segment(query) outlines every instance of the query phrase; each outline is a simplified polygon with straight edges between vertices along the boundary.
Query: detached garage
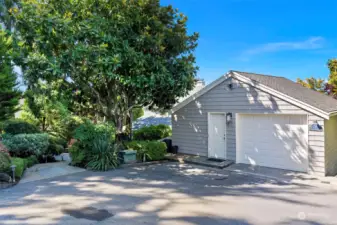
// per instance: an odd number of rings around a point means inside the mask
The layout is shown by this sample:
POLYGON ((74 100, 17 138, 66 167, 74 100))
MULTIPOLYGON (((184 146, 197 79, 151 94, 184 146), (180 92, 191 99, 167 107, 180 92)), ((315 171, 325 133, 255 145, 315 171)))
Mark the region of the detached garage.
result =
POLYGON ((172 138, 174 145, 178 145, 181 153, 197 155, 220 159, 230 160, 241 163, 312 173, 319 175, 337 175, 337 100, 325 95, 306 88, 285 78, 237 71, 229 72, 173 108, 172 125, 173 133, 172 138))

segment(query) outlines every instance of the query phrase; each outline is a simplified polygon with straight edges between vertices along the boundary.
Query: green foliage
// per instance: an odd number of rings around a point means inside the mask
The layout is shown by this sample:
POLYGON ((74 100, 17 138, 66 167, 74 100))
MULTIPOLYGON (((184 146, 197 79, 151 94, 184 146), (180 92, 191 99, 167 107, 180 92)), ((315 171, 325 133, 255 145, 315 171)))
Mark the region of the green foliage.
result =
MULTIPOLYGON (((98 145, 94 146, 98 138, 104 138, 112 143, 114 140, 115 129, 114 126, 108 123, 93 124, 91 121, 87 120, 86 121, 77 128, 76 128, 74 133, 74 137, 77 141, 69 150, 70 154, 72 158, 72 164, 78 166, 84 167, 87 166, 88 162, 92 160, 93 155, 92 152, 96 150, 98 145)), ((93 161, 89 166, 94 166, 93 161)))
POLYGON ((302 80, 299 78, 298 77, 296 82, 302 85, 303 86, 316 91, 323 93, 325 92, 325 81, 322 79, 317 79, 313 77, 309 77, 311 78, 307 78, 304 80, 302 80))
POLYGON ((327 65, 330 71, 329 78, 329 82, 332 84, 337 84, 337 59, 332 59, 328 60, 328 61, 327 65))
POLYGON ((324 93, 331 96, 335 98, 337 98, 337 59, 329 59, 327 63, 330 72, 328 77, 327 82, 323 79, 317 79, 313 77, 307 78, 304 80, 299 79, 301 78, 297 78, 297 83, 301 84, 303 86, 319 92, 324 93))
POLYGON ((33 85, 30 85, 28 90, 25 93, 25 101, 23 107, 23 111, 19 117, 24 120, 38 125, 43 132, 46 132, 55 136, 59 136, 67 138, 68 126, 69 122, 73 119, 67 107, 67 102, 61 94, 59 82, 55 81, 51 83, 47 84, 44 82, 39 81, 33 85))
POLYGON ((10 166, 11 164, 10 157, 7 153, 3 152, 0 152, 0 172, 4 172, 6 173, 10 171, 10 166))
POLYGON ((147 160, 151 161, 155 161, 164 159, 166 152, 167 145, 163 142, 153 141, 131 141, 133 142, 129 142, 125 143, 125 144, 128 149, 132 149, 137 151, 137 158, 141 160, 142 159, 144 154, 145 154, 147 160))
MULTIPOLYGON (((18 106, 21 93, 17 90, 17 76, 13 70, 12 59, 12 53, 13 55, 11 44, 12 46, 12 39, 5 33, 0 24, 0 88, 0 122, 14 117, 15 112, 19 110, 18 106)), ((0 14, 1 17, 1 11, 0 14)))
POLYGON ((63 120, 64 129, 62 131, 62 135, 61 135, 67 142, 71 140, 74 135, 75 129, 79 127, 80 125, 84 123, 83 119, 81 117, 75 116, 71 116, 66 119, 63 120))
POLYGON ((101 136, 96 138, 93 142, 92 146, 92 150, 90 151, 89 160, 87 167, 88 169, 100 171, 106 171, 108 170, 117 168, 119 164, 119 156, 118 158, 119 146, 117 145, 112 143, 110 139, 106 136, 101 136))
POLYGON ((68 147, 67 146, 67 140, 64 139, 60 137, 57 137, 49 135, 49 143, 55 145, 59 145, 63 147, 64 148, 68 147))
POLYGON ((45 154, 52 155, 58 155, 64 152, 65 152, 65 148, 61 145, 57 144, 49 144, 48 146, 47 153, 45 154))
POLYGON ((15 177, 20 178, 22 177, 23 173, 26 168, 26 161, 22 158, 15 157, 11 158, 11 163, 16 166, 15 171, 15 177))
POLYGON ((62 138, 49 135, 49 140, 48 138, 49 143, 48 148, 46 154, 49 155, 58 155, 64 152, 65 152, 65 148, 67 147, 67 140, 66 140, 62 138))
POLYGON ((3 141, 4 144, 8 149, 11 155, 12 156, 23 157, 27 157, 31 155, 34 155, 39 156, 45 154, 47 150, 49 145, 48 136, 47 134, 42 133, 40 134, 19 134, 12 136, 6 136, 3 141))
POLYGON ((170 126, 162 124, 158 125, 155 125, 143 127, 135 131, 134 130, 133 138, 136 140, 157 140, 162 139, 168 137, 172 135, 172 130, 170 126))
POLYGON ((74 138, 78 140, 82 144, 86 147, 91 148, 93 140, 97 137, 106 135, 111 139, 113 140, 114 138, 115 129, 114 126, 108 123, 93 124, 91 121, 87 120, 74 131, 74 138))
POLYGON ((36 156, 34 155, 32 155, 26 158, 24 158, 27 169, 28 168, 32 167, 34 165, 39 163, 39 162, 36 156))
POLYGON ((17 4, 18 4, 19 0, 0 0, 0 22, 2 22, 4 26, 4 28, 10 31, 14 26, 14 21, 15 23, 14 17, 10 14, 12 8, 17 4))
POLYGON ((9 153, 7 148, 1 141, 0 143, 0 152, 1 152, 5 153, 9 155, 9 153))
POLYGON ((19 134, 27 134, 38 133, 40 132, 38 128, 35 126, 24 121, 18 120, 9 120, 11 121, 7 121, 4 126, 4 130, 6 134, 14 135, 19 134))
POLYGON ((158 0, 147 0, 139 1, 123 0, 111 1, 99 0, 95 1, 89 0, 78 1, 68 0, 48 1, 48 5, 44 1, 30 0, 22 0, 19 10, 13 10, 13 14, 16 20, 15 35, 20 53, 16 60, 18 64, 25 68, 25 79, 29 85, 37 84, 39 80, 45 81, 49 84, 60 79, 64 86, 73 92, 81 92, 81 99, 85 99, 98 115, 103 116, 115 124, 118 133, 122 132, 125 118, 133 107, 140 107, 147 105, 151 108, 171 108, 180 97, 184 96, 193 88, 196 71, 194 52, 197 45, 198 34, 187 32, 187 17, 171 6, 162 6, 158 0))
POLYGON ((72 160, 71 163, 72 165, 81 167, 85 167, 86 163, 87 165, 86 149, 79 143, 81 142, 76 142, 70 147, 69 152, 72 160))
POLYGON ((132 111, 132 115, 133 113, 132 117, 133 121, 134 121, 143 116, 144 115, 144 111, 143 108, 133 108, 132 111))

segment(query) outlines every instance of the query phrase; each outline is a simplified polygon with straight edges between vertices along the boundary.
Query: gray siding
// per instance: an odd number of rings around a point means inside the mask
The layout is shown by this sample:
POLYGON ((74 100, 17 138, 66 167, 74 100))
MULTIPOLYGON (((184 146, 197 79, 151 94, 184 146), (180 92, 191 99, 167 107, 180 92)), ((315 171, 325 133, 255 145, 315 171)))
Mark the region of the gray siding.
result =
POLYGON ((308 132, 309 138, 308 136, 309 158, 309 173, 325 176, 325 164, 324 160, 325 154, 325 145, 324 132, 325 128, 324 123, 325 120, 317 116, 310 114, 308 116, 308 124, 309 126, 314 123, 317 122, 323 127, 323 131, 310 131, 310 128, 308 132))
POLYGON ((337 116, 335 116, 325 121, 325 150, 326 148, 325 157, 325 161, 326 175, 328 175, 333 176, 337 174, 337 116))
MULTIPOLYGON (((303 114, 308 115, 309 121, 314 119, 324 123, 324 120, 310 114, 306 111, 300 108, 269 94, 233 79, 233 83, 237 83, 231 91, 228 87, 229 79, 215 87, 211 90, 177 111, 172 115, 173 143, 179 146, 179 152, 189 154, 194 154, 203 156, 207 156, 208 152, 208 137, 207 116, 209 112, 233 112, 233 122, 227 126, 227 159, 236 160, 236 134, 235 129, 236 113, 264 113, 303 114)), ((315 160, 309 159, 309 165, 312 160, 314 164, 310 167, 310 171, 319 174, 324 174, 324 160, 322 164, 322 153, 324 158, 324 136, 323 132, 309 132, 309 147, 312 153, 310 157, 316 156, 315 160)))

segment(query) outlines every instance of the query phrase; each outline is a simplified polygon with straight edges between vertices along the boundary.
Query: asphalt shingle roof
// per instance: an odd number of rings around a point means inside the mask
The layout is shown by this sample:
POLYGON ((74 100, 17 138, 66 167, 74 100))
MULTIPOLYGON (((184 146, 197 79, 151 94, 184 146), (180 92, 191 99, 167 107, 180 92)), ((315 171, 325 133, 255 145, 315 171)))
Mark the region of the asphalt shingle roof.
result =
POLYGON ((268 75, 258 74, 246 72, 236 71, 232 70, 232 71, 261 84, 269 87, 277 91, 285 94, 293 98, 313 106, 325 112, 329 113, 337 110, 337 100, 331 97, 326 95, 310 89, 283 77, 268 75))

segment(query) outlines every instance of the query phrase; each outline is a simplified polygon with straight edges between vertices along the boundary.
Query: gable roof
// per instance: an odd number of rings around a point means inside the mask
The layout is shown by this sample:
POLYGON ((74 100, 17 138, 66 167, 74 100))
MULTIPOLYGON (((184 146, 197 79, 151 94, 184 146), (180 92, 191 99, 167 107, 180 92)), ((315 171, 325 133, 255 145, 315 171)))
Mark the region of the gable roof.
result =
POLYGON ((303 86, 283 77, 272 76, 246 72, 235 71, 231 70, 226 74, 221 77, 210 84, 174 107, 172 111, 176 111, 210 90, 230 77, 234 78, 275 96, 301 108, 327 119, 333 114, 337 112, 337 100, 331 97, 310 89, 303 87, 303 86))

